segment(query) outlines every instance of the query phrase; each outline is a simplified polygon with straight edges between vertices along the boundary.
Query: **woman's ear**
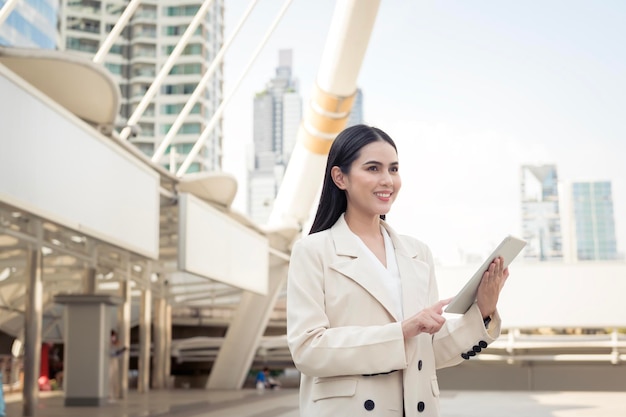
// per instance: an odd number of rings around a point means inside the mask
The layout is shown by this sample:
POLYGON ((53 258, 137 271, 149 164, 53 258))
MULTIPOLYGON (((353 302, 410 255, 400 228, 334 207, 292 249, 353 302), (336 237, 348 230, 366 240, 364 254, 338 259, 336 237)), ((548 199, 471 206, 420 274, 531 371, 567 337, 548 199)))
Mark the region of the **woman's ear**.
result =
POLYGON ((344 174, 338 166, 333 166, 331 169, 331 175, 332 179, 335 184, 339 189, 344 190, 346 189, 345 183, 345 179, 344 174))

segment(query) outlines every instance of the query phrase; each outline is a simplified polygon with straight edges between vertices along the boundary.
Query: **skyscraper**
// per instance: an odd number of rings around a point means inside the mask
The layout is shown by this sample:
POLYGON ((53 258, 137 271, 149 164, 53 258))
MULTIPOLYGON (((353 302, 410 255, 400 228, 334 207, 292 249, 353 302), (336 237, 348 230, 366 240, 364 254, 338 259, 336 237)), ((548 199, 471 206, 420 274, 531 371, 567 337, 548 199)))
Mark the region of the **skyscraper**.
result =
POLYGON ((260 224, 266 223, 272 210, 274 201, 292 151, 294 147, 298 129, 302 116, 302 101, 297 82, 292 76, 292 50, 279 50, 279 64, 276 70, 276 76, 269 81, 264 90, 256 94, 254 99, 253 126, 254 158, 248 172, 248 214, 256 222, 260 224))
MULTIPOLYGON (((175 47, 202 4, 202 0, 146 0, 141 3, 128 24, 105 58, 105 65, 118 81, 123 99, 117 128, 123 127, 154 80, 159 71, 175 47)), ((129 139, 148 156, 152 155, 167 133, 198 84, 207 68, 218 52, 223 42, 224 19, 223 14, 224 0, 215 0, 211 5, 174 66, 140 119, 138 136, 129 139)), ((128 0, 62 0, 60 34, 63 48, 91 57, 96 53, 128 4, 128 0)), ((160 163, 172 171, 176 171, 187 155, 217 109, 222 98, 222 68, 220 65, 207 85, 204 92, 181 127, 160 163)), ((221 149, 222 127, 219 121, 186 172, 221 170, 221 149)))
POLYGON ((363 96, 362 91, 359 87, 356 92, 355 98, 352 107, 347 123, 346 127, 354 126, 355 125, 364 123, 363 104, 363 96))
MULTIPOLYGON (((57 46, 57 31, 59 0, 22 0, 17 3, 12 11, 2 25, 0 25, 0 45, 19 47, 25 47, 49 49, 55 49, 57 46)), ((0 9, 4 6, 7 0, 0 0, 0 9)))
POLYGON ((573 182, 571 189, 571 197, 575 231, 575 247, 578 260, 612 260, 617 259, 617 251, 611 182, 604 181, 596 182, 573 182))
POLYGON ((562 249, 562 239, 559 206, 558 183, 557 170, 555 165, 523 165, 520 170, 521 182, 522 228, 523 237, 528 243, 524 250, 524 258, 528 260, 546 261, 551 260, 562 260, 563 256, 562 249))

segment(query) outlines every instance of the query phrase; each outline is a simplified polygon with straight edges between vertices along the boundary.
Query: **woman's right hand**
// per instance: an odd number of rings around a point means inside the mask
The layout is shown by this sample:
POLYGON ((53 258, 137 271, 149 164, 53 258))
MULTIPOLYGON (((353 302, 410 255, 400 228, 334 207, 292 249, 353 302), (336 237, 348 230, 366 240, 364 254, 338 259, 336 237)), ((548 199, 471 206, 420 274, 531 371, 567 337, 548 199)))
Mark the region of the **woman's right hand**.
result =
POLYGON ((439 331, 445 322, 446 319, 443 316, 443 308, 452 301, 452 297, 448 299, 441 300, 431 306, 425 308, 416 314, 402 321, 402 329, 405 340, 406 339, 414 337, 421 333, 426 333, 433 334, 439 331))

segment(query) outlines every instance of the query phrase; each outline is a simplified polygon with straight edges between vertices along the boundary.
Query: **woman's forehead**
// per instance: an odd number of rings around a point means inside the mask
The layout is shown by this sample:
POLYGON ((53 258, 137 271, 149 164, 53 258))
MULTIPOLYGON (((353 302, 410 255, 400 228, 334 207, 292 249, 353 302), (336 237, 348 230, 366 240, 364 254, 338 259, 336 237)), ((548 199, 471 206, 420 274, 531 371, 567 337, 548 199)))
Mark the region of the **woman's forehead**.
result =
POLYGON ((396 161, 398 158, 396 150, 392 145, 385 141, 380 140, 378 141, 372 142, 366 145, 362 148, 358 160, 366 160, 387 161, 391 160, 396 161))

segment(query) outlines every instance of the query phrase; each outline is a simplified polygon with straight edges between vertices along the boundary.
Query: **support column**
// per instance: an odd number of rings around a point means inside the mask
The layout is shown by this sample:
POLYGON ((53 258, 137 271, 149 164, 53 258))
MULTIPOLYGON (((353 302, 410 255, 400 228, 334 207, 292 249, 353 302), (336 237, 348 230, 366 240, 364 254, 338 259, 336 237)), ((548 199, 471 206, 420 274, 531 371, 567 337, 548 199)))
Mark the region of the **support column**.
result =
POLYGON ((96 281, 97 283, 96 276, 96 267, 89 267, 83 271, 83 292, 86 294, 96 294, 96 281))
MULTIPOLYGON (((146 288, 142 290, 140 308, 139 339, 138 382, 138 392, 143 393, 147 393, 150 389, 150 373, 151 333, 152 311, 152 293, 150 288, 146 288)), ((147 272, 148 278, 147 282, 150 282, 149 278, 150 274, 149 267, 147 272)))
POLYGON ((288 264, 284 263, 270 268, 268 287, 268 294, 264 296, 248 292, 243 294, 238 308, 233 320, 228 328, 223 344, 218 353, 206 386, 207 389, 240 389, 243 385, 249 369, 253 362, 260 340, 264 333, 278 297, 286 281, 288 264))
POLYGON ((153 366, 152 387, 156 389, 161 389, 165 387, 165 347, 166 343, 165 320, 166 300, 162 296, 156 300, 155 307, 155 318, 153 327, 154 331, 153 366))
POLYGON ((171 354, 172 332, 172 308, 171 304, 167 303, 166 305, 165 320, 165 387, 170 390, 174 386, 170 386, 171 364, 171 354))
POLYGON ((23 397, 23 416, 33 416, 37 407, 38 401, 38 380, 40 368, 42 336, 41 338, 42 326, 43 304, 42 293, 43 289, 42 276, 42 265, 43 261, 40 246, 37 245, 28 249, 27 254, 28 256, 26 268, 27 283, 26 294, 26 307, 24 321, 24 374, 23 397))
POLYGON ((129 359, 130 357, 130 335, 131 305, 132 301, 131 296, 131 282, 130 271, 129 270, 124 281, 120 283, 120 296, 122 300, 122 304, 118 309, 119 337, 120 345, 127 348, 118 359, 119 361, 119 370, 118 374, 120 391, 119 394, 120 398, 127 398, 128 392, 129 359))
POLYGON ((64 324, 65 328, 64 341, 65 406, 98 406, 108 403, 109 398, 110 352, 110 334, 112 314, 111 308, 120 304, 122 300, 118 297, 108 295, 88 294, 60 294, 55 296, 55 302, 65 305, 64 324))

